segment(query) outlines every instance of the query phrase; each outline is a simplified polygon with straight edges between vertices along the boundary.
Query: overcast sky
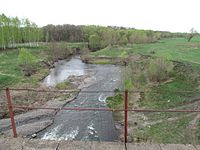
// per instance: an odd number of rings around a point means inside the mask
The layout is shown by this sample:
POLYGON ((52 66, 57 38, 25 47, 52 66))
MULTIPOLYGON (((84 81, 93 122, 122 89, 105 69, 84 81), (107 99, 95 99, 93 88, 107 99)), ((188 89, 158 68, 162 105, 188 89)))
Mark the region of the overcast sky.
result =
POLYGON ((132 27, 140 29, 145 29, 160 30, 176 32, 188 32, 193 27, 200 32, 200 0, 0 0, 0 13, 3 13, 9 16, 17 16, 21 18, 26 17, 40 26, 43 26, 49 24, 64 24, 87 25, 105 25, 103 26, 112 25, 119 26, 132 27))

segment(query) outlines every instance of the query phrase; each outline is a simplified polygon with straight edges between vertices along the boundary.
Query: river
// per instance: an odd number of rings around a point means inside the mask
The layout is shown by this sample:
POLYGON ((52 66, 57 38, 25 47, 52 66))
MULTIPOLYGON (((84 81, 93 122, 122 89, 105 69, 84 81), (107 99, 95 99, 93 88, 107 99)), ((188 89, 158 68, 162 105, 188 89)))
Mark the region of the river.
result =
MULTIPOLYGON (((93 108, 107 108, 105 100, 107 99, 105 98, 114 94, 112 93, 104 93, 100 91, 112 91, 117 88, 121 85, 122 72, 120 66, 110 65, 102 65, 86 64, 81 61, 78 57, 74 57, 68 61, 63 60, 56 63, 54 69, 52 69, 50 74, 44 80, 43 84, 47 86, 53 86, 60 82, 64 81, 66 79, 71 75, 84 75, 88 73, 92 70, 95 74, 91 77, 94 81, 93 84, 88 87, 83 88, 75 100, 67 104, 65 107, 70 107, 93 108), (85 91, 99 91, 95 93, 88 93, 85 91)), ((55 117, 53 125, 47 128, 39 134, 39 138, 43 139, 58 140, 78 140, 103 141, 118 141, 118 133, 115 127, 115 124, 112 116, 112 112, 104 111, 77 111, 70 110, 66 111, 59 111, 55 117)))

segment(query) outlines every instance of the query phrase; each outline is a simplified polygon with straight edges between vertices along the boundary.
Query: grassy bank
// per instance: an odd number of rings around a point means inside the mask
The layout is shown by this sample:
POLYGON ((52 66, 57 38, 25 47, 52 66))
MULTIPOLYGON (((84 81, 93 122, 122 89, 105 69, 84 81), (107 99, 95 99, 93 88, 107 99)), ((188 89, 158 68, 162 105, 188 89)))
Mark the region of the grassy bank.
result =
POLYGON ((96 56, 101 56, 120 57, 126 57, 131 55, 132 54, 139 54, 146 55, 154 57, 162 57, 169 60, 182 61, 199 64, 200 62, 199 55, 200 57, 200 38, 198 37, 194 37, 191 42, 187 42, 187 39, 183 38, 181 38, 163 39, 155 43, 139 44, 130 44, 126 46, 121 47, 117 46, 111 46, 96 52, 91 53, 91 55, 96 56))
MULTIPOLYGON (((34 66, 34 72, 30 76, 26 76, 23 69, 25 69, 20 65, 19 54, 21 49, 11 49, 3 51, 0 51, 0 88, 8 87, 25 88, 39 88, 44 89, 40 85, 41 80, 49 74, 50 68, 52 68, 55 61, 57 61, 60 59, 64 59, 69 57, 75 52, 77 48, 82 49, 84 42, 83 44, 79 43, 67 43, 61 42, 63 43, 53 43, 43 44, 42 46, 35 48, 30 48, 26 49, 34 58, 35 63, 34 66)), ((50 92, 48 93, 42 93, 27 91, 12 91, 13 104, 15 105, 36 106, 40 106, 45 102, 52 99, 60 97, 64 97, 65 98, 70 96, 70 94, 62 94, 50 92)), ((76 87, 69 83, 62 83, 62 85, 60 84, 55 87, 57 89, 75 89, 76 87)), ((0 91, 0 105, 6 105, 4 91, 0 91)), ((1 111, 0 118, 7 117, 7 110, 6 108, 1 111)), ((15 114, 21 113, 28 110, 20 109, 14 109, 15 114)), ((49 89, 50 90, 53 88, 49 89)))
MULTIPOLYGON (((22 84, 30 81, 29 79, 34 77, 32 77, 28 78, 24 76, 22 71, 19 66, 18 60, 19 50, 18 49, 12 50, 4 51, 0 52, 0 87, 11 86, 11 85, 22 84)), ((28 49, 30 50, 33 55, 37 53, 36 57, 37 61, 45 59, 47 56, 43 55, 40 54, 46 50, 45 48, 44 51, 42 47, 39 48, 28 49)), ((39 73, 40 69, 40 67, 38 64, 37 69, 39 73)), ((35 79, 31 79, 32 82, 35 79)))
MULTIPOLYGON (((129 94, 129 107, 135 108, 158 109, 199 109, 200 100, 200 65, 199 67, 200 59, 200 43, 199 45, 200 38, 196 37, 190 42, 183 38, 163 39, 156 43, 146 44, 138 44, 128 45, 124 47, 108 48, 92 53, 93 56, 98 57, 104 56, 117 57, 123 56, 129 58, 128 65, 126 68, 126 74, 124 82, 125 87, 130 90, 143 90, 148 92, 142 93, 137 93, 141 96, 129 94), (173 64, 173 68, 165 78, 157 80, 152 76, 152 72, 155 73, 155 68, 159 67, 163 68, 163 62, 170 62, 173 64), (129 57, 132 55, 139 55, 141 56, 139 60, 134 60, 129 57), (156 61, 159 57, 164 61, 156 61), (154 60, 157 65, 151 65, 154 60), (185 91, 192 91, 190 92, 183 92, 185 91)), ((199 121, 197 113, 138 113, 140 114, 133 113, 129 113, 129 128, 131 132, 129 133, 133 141, 138 142, 174 143, 200 143, 200 139, 198 135, 199 121)), ((117 100, 117 96, 108 99, 108 103, 114 104, 119 103, 116 105, 108 105, 112 108, 120 106, 121 108, 124 104, 117 100)), ((158 68, 157 75, 162 75, 158 68)))
POLYGON ((20 68, 18 56, 19 54, 19 49, 0 51, 0 87, 11 86, 21 86, 26 83, 30 85, 30 86, 34 86, 37 85, 40 80, 45 76, 46 76, 49 71, 49 67, 52 67, 53 62, 59 60, 57 59, 62 59, 66 58, 73 53, 76 48, 82 49, 87 46, 86 45, 85 43, 70 43, 63 42, 59 43, 49 43, 36 48, 30 48, 26 49, 36 58, 36 64, 37 62, 36 69, 36 73, 29 77, 24 76, 22 69, 23 68, 20 68))

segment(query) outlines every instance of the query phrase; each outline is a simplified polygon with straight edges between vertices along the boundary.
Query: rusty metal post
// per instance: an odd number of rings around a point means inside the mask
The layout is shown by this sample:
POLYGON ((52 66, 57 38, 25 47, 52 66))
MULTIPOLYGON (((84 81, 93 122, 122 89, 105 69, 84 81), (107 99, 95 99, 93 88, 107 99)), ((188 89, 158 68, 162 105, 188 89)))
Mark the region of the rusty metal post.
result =
POLYGON ((17 137, 16 127, 15 123, 13 110, 12 107, 12 100, 9 88, 6 88, 6 92, 8 107, 9 113, 11 121, 11 124, 13 132, 13 137, 17 138, 15 137, 17 137))
POLYGON ((127 115, 128 111, 128 92, 126 89, 125 91, 124 95, 125 93, 124 98, 124 110, 125 108, 124 113, 124 142, 127 143, 127 123, 128 113, 127 115))

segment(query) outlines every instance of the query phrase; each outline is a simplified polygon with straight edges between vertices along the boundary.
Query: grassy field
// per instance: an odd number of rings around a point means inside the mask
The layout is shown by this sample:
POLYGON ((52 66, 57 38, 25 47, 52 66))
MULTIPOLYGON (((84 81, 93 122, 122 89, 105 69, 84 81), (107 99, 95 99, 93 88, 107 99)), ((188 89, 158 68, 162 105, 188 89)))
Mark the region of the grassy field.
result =
MULTIPOLYGON (((200 98, 200 37, 194 37, 191 42, 187 42, 187 39, 181 38, 163 39, 155 43, 141 44, 134 44, 121 47, 108 47, 97 52, 93 52, 92 55, 97 57, 99 56, 122 57, 127 57, 132 54, 139 54, 145 57, 138 61, 136 67, 129 69, 128 75, 126 78, 125 83, 129 89, 140 89, 150 91, 142 94, 140 101, 134 102, 134 97, 130 97, 130 104, 139 107, 151 109, 198 109, 200 104, 199 100, 200 98), (149 83, 148 79, 145 78, 149 61, 157 58, 162 58, 174 62, 174 67, 169 82, 158 84, 149 83), (175 91, 194 91, 192 92, 177 92, 175 91), (137 68, 141 68, 142 73, 134 70, 140 70, 137 68)), ((199 129, 199 119, 194 123, 196 116, 198 119, 198 114, 194 113, 144 113, 147 120, 143 120, 141 124, 139 123, 136 129, 135 125, 130 123, 129 125, 134 127, 133 131, 130 135, 135 142, 141 142, 170 143, 200 143, 199 131, 197 130, 192 131, 191 124, 192 123, 195 129, 199 129), (150 124, 147 126, 142 126, 146 123, 150 124), (167 118, 171 121, 166 121, 167 118)), ((119 100, 111 103, 109 98, 109 103, 123 106, 123 102, 119 100)), ((136 114, 132 114, 131 118, 136 114)))
MULTIPOLYGON (((18 59, 19 50, 15 49, 16 50, 12 50, 4 51, 0 52, 0 87, 2 87, 10 85, 14 85, 18 83, 26 82, 27 79, 28 81, 27 77, 24 76, 22 71, 21 70, 19 66, 18 59)), ((29 49, 34 56, 36 56, 37 60, 38 61, 44 59, 44 56, 42 55, 40 55, 43 48, 35 48, 33 49, 29 49), (34 54, 38 53, 37 54, 37 55, 34 54)))
POLYGON ((126 57, 131 54, 135 54, 138 53, 144 55, 148 55, 158 57, 162 57, 167 59, 170 60, 184 61, 193 63, 200 64, 200 58, 199 60, 200 54, 200 37, 195 37, 197 38, 193 38, 191 42, 187 42, 187 39, 183 38, 163 39, 155 43, 139 44, 128 45, 123 47, 108 47, 99 51, 91 53, 92 55, 97 56, 103 56, 122 57, 126 57))

